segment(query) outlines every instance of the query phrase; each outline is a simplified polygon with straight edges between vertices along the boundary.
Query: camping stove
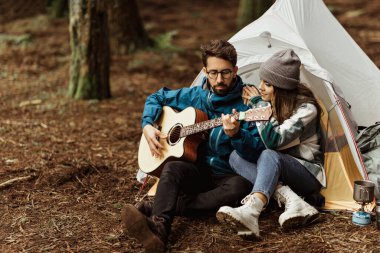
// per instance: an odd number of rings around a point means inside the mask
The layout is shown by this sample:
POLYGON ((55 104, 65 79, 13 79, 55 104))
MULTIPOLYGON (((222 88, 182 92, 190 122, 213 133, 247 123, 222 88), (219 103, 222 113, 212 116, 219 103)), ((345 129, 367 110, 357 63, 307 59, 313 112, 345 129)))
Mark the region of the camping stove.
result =
POLYGON ((370 214, 364 211, 357 211, 353 213, 352 218, 352 222, 353 224, 363 226, 370 225, 371 221, 371 217, 370 214))
POLYGON ((370 224, 371 222, 371 215, 368 213, 364 211, 364 206, 367 204, 372 202, 374 197, 374 189, 375 185, 373 182, 366 180, 358 180, 354 182, 354 191, 353 196, 354 200, 360 204, 361 204, 361 206, 360 210, 353 213, 352 220, 353 224, 358 225, 365 226, 370 224))

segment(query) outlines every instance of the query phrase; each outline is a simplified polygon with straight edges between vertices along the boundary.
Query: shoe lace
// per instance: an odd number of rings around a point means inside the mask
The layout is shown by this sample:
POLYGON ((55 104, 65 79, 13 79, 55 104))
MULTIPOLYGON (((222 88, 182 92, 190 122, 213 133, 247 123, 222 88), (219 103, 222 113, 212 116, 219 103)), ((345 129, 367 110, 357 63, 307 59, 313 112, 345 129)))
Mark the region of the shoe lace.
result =
POLYGON ((281 201, 282 199, 284 203, 285 201, 285 209, 286 211, 291 204, 292 200, 289 196, 288 196, 285 194, 278 192, 278 195, 276 197, 277 202, 280 208, 281 206, 282 208, 282 203, 281 201))
POLYGON ((241 200, 241 204, 243 204, 243 205, 249 202, 253 202, 254 201, 253 197, 253 193, 252 193, 248 195, 241 200))

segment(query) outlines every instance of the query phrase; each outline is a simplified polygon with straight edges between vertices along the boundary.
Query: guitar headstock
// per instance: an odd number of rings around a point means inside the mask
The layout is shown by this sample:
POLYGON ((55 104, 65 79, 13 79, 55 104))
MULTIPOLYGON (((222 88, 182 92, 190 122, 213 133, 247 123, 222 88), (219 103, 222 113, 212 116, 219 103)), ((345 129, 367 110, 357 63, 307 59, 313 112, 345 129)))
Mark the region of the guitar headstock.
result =
POLYGON ((244 112, 240 112, 239 119, 239 120, 252 121, 268 121, 270 118, 272 114, 272 112, 271 105, 268 105, 264 107, 259 107, 250 109, 244 112))

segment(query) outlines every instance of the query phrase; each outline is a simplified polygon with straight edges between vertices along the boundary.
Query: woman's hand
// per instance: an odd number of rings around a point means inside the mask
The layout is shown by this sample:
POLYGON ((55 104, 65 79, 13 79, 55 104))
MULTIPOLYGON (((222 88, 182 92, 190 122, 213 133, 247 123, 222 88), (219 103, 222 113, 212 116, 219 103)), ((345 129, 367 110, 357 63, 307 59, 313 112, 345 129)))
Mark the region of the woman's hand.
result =
MULTIPOLYGON (((232 115, 228 114, 226 115, 222 114, 222 117, 223 129, 226 135, 230 136, 228 137, 232 137, 234 136, 239 132, 240 128, 240 122, 235 119, 232 115)), ((234 108, 232 111, 233 114, 237 112, 236 111, 234 108)))
POLYGON ((258 89, 254 86, 253 85, 249 86, 248 85, 243 87, 242 97, 244 102, 247 106, 251 98, 256 96, 260 96, 260 93, 258 89))

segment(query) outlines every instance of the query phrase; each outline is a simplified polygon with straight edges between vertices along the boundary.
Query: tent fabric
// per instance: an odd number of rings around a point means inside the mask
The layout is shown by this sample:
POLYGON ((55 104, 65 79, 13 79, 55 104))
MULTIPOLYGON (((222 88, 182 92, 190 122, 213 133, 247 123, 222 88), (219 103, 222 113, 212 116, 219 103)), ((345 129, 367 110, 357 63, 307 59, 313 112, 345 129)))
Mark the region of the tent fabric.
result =
MULTIPOLYGON (((359 206, 353 201, 353 181, 368 178, 361 154, 355 141, 357 130, 357 125, 368 126, 380 120, 380 103, 377 102, 380 89, 380 71, 349 35, 329 11, 322 0, 305 1, 301 0, 277 0, 268 11, 259 18, 238 32, 229 40, 236 48, 238 55, 238 73, 246 83, 259 84, 258 71, 261 63, 268 59, 273 53, 291 47, 298 55, 302 61, 301 74, 301 81, 310 87, 323 105, 325 111, 322 122, 324 148, 325 154, 325 167, 327 178, 327 187, 321 191, 326 200, 324 209, 354 209, 359 206)), ((201 71, 191 86, 199 84, 204 75, 201 71)))
MULTIPOLYGON (((307 64, 310 72, 319 77, 335 84, 338 94, 351 104, 354 118, 360 126, 370 126, 380 119, 380 103, 377 103, 380 92, 380 73, 377 67, 361 49, 339 23, 321 0, 306 1, 300 0, 277 1, 263 16, 240 31, 229 40, 236 46, 238 51, 243 55, 247 54, 252 55, 253 51, 259 54, 267 53, 263 51, 258 51, 251 38, 258 38, 264 32, 269 32, 272 38, 287 44, 291 44, 299 49, 297 53, 303 54, 303 59, 307 64), (344 96, 339 92, 344 91, 344 96)), ((287 48, 280 44, 280 49, 287 48)), ((272 46, 270 52, 274 51, 272 46)))

